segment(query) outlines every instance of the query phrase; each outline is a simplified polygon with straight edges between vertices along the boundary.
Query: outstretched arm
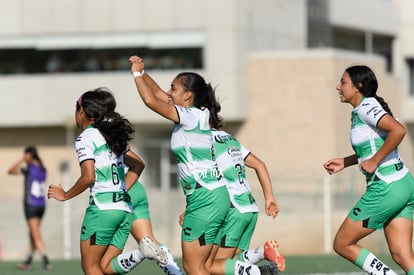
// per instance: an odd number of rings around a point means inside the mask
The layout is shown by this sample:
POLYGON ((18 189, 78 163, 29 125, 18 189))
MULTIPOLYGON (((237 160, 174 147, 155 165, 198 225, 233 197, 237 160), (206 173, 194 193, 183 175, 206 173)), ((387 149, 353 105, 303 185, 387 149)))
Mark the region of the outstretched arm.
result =
POLYGON ((65 201, 70 199, 78 195, 88 188, 95 180, 94 160, 84 160, 81 165, 81 175, 74 185, 67 191, 64 191, 61 185, 50 185, 48 191, 48 199, 53 198, 60 201, 65 201))
POLYGON ((265 210, 267 215, 275 218, 280 210, 278 205, 275 199, 274 199, 271 180, 266 166, 264 162, 262 161, 252 153, 250 153, 245 160, 245 164, 246 166, 254 169, 259 180, 261 186, 265 200, 265 210))
POLYGON ((330 160, 323 164, 324 167, 327 172, 332 175, 340 171, 349 166, 350 166, 354 165, 358 163, 357 157, 355 154, 342 158, 335 158, 330 160))
POLYGON ((128 171, 125 177, 126 187, 127 191, 133 186, 140 176, 145 167, 144 161, 136 154, 130 150, 125 154, 124 158, 124 162, 128 167, 128 171))
POLYGON ((24 159, 23 158, 21 159, 11 166, 8 170, 8 174, 11 175, 18 175, 20 172, 20 168, 23 163, 24 163, 24 159))
MULTIPOLYGON (((145 75, 137 76, 134 79, 138 92, 145 105, 149 108, 155 112, 168 119, 176 123, 180 122, 179 121, 179 117, 176 110, 174 106, 168 103, 168 95, 164 96, 161 96, 162 90, 157 88, 158 85, 154 84, 154 82, 150 76, 145 73, 143 74, 145 75), (155 86, 155 91, 150 88, 155 86), (148 85, 147 80, 149 83, 148 85)), ((144 69, 144 65, 143 61, 140 57, 136 56, 132 56, 129 60, 131 63, 131 73, 137 72, 141 73, 144 69)))
POLYGON ((146 72, 142 74, 142 77, 148 86, 157 98, 165 102, 168 102, 169 100, 169 95, 163 90, 162 90, 152 77, 146 72))

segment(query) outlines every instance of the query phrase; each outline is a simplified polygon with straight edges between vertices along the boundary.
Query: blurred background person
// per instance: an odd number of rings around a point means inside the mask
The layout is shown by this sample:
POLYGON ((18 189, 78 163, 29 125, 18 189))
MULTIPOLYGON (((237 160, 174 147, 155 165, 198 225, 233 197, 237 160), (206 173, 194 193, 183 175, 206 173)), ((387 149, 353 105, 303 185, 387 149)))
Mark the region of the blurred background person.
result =
POLYGON ((16 175, 23 174, 24 178, 24 198, 23 196, 24 213, 29 230, 29 238, 30 240, 29 253, 25 261, 22 263, 17 264, 17 269, 28 270, 32 269, 32 263, 34 254, 36 250, 42 255, 42 268, 49 270, 53 268, 45 252, 45 245, 42 238, 40 228, 41 222, 44 215, 46 206, 45 193, 45 183, 47 174, 46 170, 35 146, 27 146, 24 151, 23 157, 8 169, 8 175, 16 175))

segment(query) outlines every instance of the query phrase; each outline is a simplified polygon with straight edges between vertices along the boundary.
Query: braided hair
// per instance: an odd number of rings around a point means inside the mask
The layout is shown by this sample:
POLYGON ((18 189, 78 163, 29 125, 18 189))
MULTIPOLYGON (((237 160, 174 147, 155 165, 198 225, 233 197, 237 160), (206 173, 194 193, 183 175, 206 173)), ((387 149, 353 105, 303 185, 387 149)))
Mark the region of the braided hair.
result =
POLYGON ((217 99, 215 95, 215 89, 211 85, 211 84, 206 82, 203 77, 196 73, 192 72, 184 72, 177 75, 177 78, 181 80, 185 90, 193 92, 194 97, 193 101, 193 105, 199 109, 203 108, 207 108, 210 112, 210 126, 217 129, 221 128, 222 117, 217 114, 221 111, 221 106, 217 99))
POLYGON ((363 96, 368 97, 374 97, 381 105, 386 112, 392 116, 394 116, 390 108, 383 98, 377 95, 378 83, 377 79, 373 71, 368 67, 364 65, 358 65, 349 67, 345 70, 348 74, 353 84, 359 91, 363 96))

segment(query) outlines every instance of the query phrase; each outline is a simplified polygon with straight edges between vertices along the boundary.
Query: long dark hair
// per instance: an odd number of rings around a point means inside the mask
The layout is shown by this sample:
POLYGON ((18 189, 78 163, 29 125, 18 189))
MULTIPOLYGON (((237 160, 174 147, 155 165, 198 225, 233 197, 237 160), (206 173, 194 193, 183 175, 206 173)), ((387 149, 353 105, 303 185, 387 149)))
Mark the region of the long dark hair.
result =
POLYGON ((94 126, 99 130, 104 137, 110 149, 118 156, 122 154, 127 147, 128 143, 132 138, 134 130, 129 120, 125 118, 118 113, 114 111, 116 104, 116 102, 111 92, 106 88, 97 88, 97 89, 85 92, 79 99, 76 104, 77 111, 82 107, 87 117, 94 122, 94 126))
POLYGON ((193 72, 184 72, 179 74, 178 74, 176 78, 180 79, 183 85, 185 90, 193 92, 194 97, 193 101, 193 105, 198 108, 207 108, 210 112, 210 126, 217 129, 221 127, 222 117, 217 114, 221 111, 221 107, 215 95, 215 89, 211 85, 211 84, 206 82, 203 77, 193 72))
POLYGON ((378 83, 377 79, 373 71, 368 67, 364 65, 358 65, 349 67, 345 70, 350 77, 353 84, 359 91, 363 95, 366 97, 374 97, 381 105, 386 112, 392 116, 394 116, 390 108, 383 98, 377 95, 378 83))
POLYGON ((24 149, 24 153, 27 153, 31 155, 33 159, 37 161, 42 169, 45 170, 47 170, 46 169, 39 155, 36 147, 34 146, 28 146, 24 149))

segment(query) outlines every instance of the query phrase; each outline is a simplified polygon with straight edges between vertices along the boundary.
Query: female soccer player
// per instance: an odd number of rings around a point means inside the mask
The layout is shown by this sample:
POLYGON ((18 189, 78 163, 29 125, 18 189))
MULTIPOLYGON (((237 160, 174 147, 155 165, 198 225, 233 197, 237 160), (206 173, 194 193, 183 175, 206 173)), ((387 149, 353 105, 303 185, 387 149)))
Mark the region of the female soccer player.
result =
MULTIPOLYGON (((144 242, 142 248, 146 248, 145 244, 150 242, 159 247, 166 255, 167 262, 163 262, 157 261, 157 263, 166 274, 173 275, 182 275, 182 271, 176 262, 169 248, 159 242, 155 237, 153 233, 149 210, 148 200, 144 186, 142 185, 140 181, 136 181, 131 187, 129 183, 126 183, 126 187, 131 198, 131 205, 133 209, 133 217, 131 221, 132 225, 131 229, 131 233, 138 243, 144 242)), ((116 107, 116 101, 113 95, 108 91, 100 88, 100 92, 104 95, 105 101, 105 106, 107 106, 107 112, 114 112, 116 107)), ((139 262, 143 261, 145 258, 145 250, 139 258, 139 262)))
MULTIPOLYGON (((224 269, 226 274, 231 274, 232 267, 239 261, 255 264, 264 259, 266 259, 276 264, 279 271, 285 271, 285 260, 283 256, 279 251, 277 241, 274 240, 266 241, 263 247, 248 250, 250 243, 256 224, 259 210, 255 201, 251 193, 245 172, 245 166, 252 168, 255 170, 262 188, 265 201, 265 210, 267 215, 275 218, 279 211, 278 205, 274 198, 272 188, 271 180, 266 166, 262 161, 240 144, 238 140, 223 130, 219 130, 213 129, 214 150, 219 169, 223 176, 230 195, 231 207, 226 218, 224 225, 221 229, 216 239, 212 255, 216 254, 215 259, 210 258, 208 264, 209 271, 213 274, 222 274, 224 269)), ((218 129, 221 125, 215 125, 218 129)))
POLYGON ((361 239, 378 229, 383 229, 393 259, 408 274, 414 274, 414 257, 412 249, 412 245, 414 194, 414 180, 411 174, 400 158, 397 148, 406 133, 406 129, 394 117, 387 103, 376 94, 378 85, 376 77, 372 70, 366 66, 352 66, 345 70, 336 88, 339 94, 340 101, 351 104, 354 108, 351 115, 351 142, 355 154, 342 158, 335 158, 324 163, 324 167, 329 174, 334 174, 349 166, 358 164, 360 170, 366 177, 366 191, 350 212, 337 232, 333 246, 336 252, 370 274, 398 274, 393 271, 367 249, 362 247, 358 243, 361 239))
MULTIPOLYGON (((173 79, 170 90, 167 95, 144 70, 144 64, 141 58, 137 56, 130 57, 131 69, 138 92, 145 105, 157 113, 175 123, 171 140, 171 149, 177 160, 178 166, 180 183, 186 197, 186 208, 183 221, 181 238, 182 242, 183 265, 187 275, 198 274, 196 275, 211 274, 207 271, 206 263, 218 232, 222 225, 229 209, 230 201, 224 181, 220 180, 220 175, 213 154, 213 145, 210 124, 214 125, 215 121, 219 120, 218 113, 220 106, 215 98, 214 89, 200 75, 190 72, 180 73, 173 79)), ((241 269, 232 272, 242 275, 253 269, 250 274, 260 274, 259 268, 250 264, 243 263, 241 269)))
POLYGON ((18 161, 8 170, 8 174, 13 175, 17 175, 21 172, 24 176, 24 213, 29 230, 30 248, 30 252, 27 258, 24 262, 17 265, 18 270, 19 269, 27 270, 32 269, 32 262, 35 250, 39 251, 42 255, 43 268, 48 270, 53 269, 45 252, 45 246, 41 235, 40 226, 46 208, 45 191, 45 184, 47 173, 36 147, 32 146, 25 147, 23 158, 18 161), (25 163, 25 167, 20 167, 25 163))
MULTIPOLYGON (((73 198, 89 187, 91 193, 82 226, 80 247, 81 251, 81 265, 85 274, 122 274, 126 273, 136 266, 137 259, 141 253, 140 249, 135 250, 121 254, 130 232, 132 213, 129 196, 126 192, 126 183, 136 182, 144 167, 143 163, 138 156, 128 149, 127 144, 131 137, 133 130, 128 120, 115 112, 107 112, 105 104, 105 98, 98 90, 85 92, 77 101, 75 116, 76 123, 83 131, 76 140, 76 150, 81 168, 81 175, 74 185, 65 192, 61 186, 50 185, 48 191, 48 197, 63 201, 73 198), (128 173, 124 173, 126 164, 129 168, 128 173)), ((153 259, 158 257, 156 246, 146 250, 153 253, 153 259)))

